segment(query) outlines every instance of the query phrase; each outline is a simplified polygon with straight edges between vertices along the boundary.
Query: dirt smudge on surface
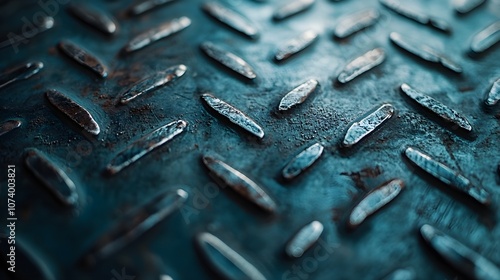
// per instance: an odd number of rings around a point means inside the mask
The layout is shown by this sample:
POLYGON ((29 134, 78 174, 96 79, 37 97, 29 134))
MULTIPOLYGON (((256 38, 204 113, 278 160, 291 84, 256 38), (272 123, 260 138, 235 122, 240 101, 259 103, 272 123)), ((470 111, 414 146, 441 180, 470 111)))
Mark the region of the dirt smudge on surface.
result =
POLYGON ((364 180, 364 178, 375 178, 382 174, 384 170, 382 170, 379 165, 374 167, 368 167, 356 172, 342 172, 341 175, 348 176, 354 181, 356 187, 361 189, 364 191, 368 191, 369 189, 364 180))

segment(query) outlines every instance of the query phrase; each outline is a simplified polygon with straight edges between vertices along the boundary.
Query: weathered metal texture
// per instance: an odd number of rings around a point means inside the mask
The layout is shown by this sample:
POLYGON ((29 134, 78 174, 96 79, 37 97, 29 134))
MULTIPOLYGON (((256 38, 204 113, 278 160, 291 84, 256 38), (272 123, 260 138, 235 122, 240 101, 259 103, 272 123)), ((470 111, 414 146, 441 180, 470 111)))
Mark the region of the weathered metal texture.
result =
MULTIPOLYGON (((209 257, 200 257, 198 242, 207 249, 238 253, 237 262, 256 278, 277 279, 413 279, 461 279, 462 273, 426 244, 420 234, 421 225, 428 224, 454 238, 498 267, 500 263, 500 178, 499 163, 500 109, 494 84, 500 76, 498 65, 500 54, 496 24, 500 16, 500 1, 490 0, 460 16, 452 1, 400 1, 406 8, 447 22, 453 31, 447 34, 401 16, 374 0, 306 1, 314 4, 283 20, 273 20, 276 11, 291 1, 216 1, 254 23, 260 34, 252 40, 208 15, 202 8, 206 1, 77 1, 113 18, 120 29, 111 36, 73 16, 62 1, 46 1, 58 6, 42 7, 35 1, 8 1, 1 3, 0 71, 4 73, 31 62, 43 62, 43 71, 20 72, 16 81, 0 88, 0 122, 4 133, 0 137, 0 166, 16 164, 17 239, 29 258, 20 257, 17 267, 27 274, 19 277, 38 280, 41 273, 56 279, 116 279, 122 272, 140 279, 210 279, 218 279, 219 264, 228 265, 212 251, 209 257), (122 220, 128 211, 159 193, 184 188, 189 195, 184 205, 167 219, 111 255, 86 268, 77 264, 97 241, 122 220), (219 159, 266 191, 277 208, 271 215, 232 190, 215 185, 201 157, 213 154, 221 155, 219 159), (491 194, 488 206, 479 205, 469 196, 451 188, 412 163, 403 153, 407 147, 416 147, 491 194), (62 207, 49 190, 25 165, 27 148, 35 148, 68 176, 77 188, 78 202, 72 207, 62 207), (113 158, 143 136, 177 119, 189 124, 180 135, 167 144, 158 146, 131 166, 110 177, 104 171, 113 158), (347 150, 340 145, 353 121, 383 104, 391 104, 398 112, 381 128, 347 150), (351 231, 347 225, 351 211, 392 178, 403 180, 406 189, 351 231), (459 126, 444 126, 439 116, 415 102, 399 88, 405 83, 466 117, 473 129, 471 133, 456 133, 459 126), (91 113, 101 132, 93 136, 50 104, 44 93, 56 88, 91 113), (458 75, 439 65, 444 61, 427 62, 390 42, 390 32, 405 35, 446 55, 464 71, 458 75), (266 132, 263 139, 247 133, 214 111, 200 96, 208 92, 247 115, 266 132), (181 78, 124 104, 118 104, 125 90, 175 65, 185 65, 188 69, 181 78), (384 62, 343 85, 336 80, 346 65, 365 52, 380 48, 386 53, 384 62), (285 248, 296 233, 314 220, 324 225, 320 238, 298 259, 287 258, 285 248), (284 180, 282 172, 288 162, 316 142, 325 147, 320 157, 309 169, 292 180, 284 180), (89 52, 107 68, 105 80, 73 61, 56 47, 63 40, 89 52), (342 39, 334 34, 342 17, 370 9, 380 13, 377 22, 342 39), (276 50, 309 29, 317 34, 314 44, 288 58, 283 64, 275 60, 276 50), (278 109, 284 95, 309 79, 320 85, 299 105, 281 113, 278 109), (184 16, 191 25, 180 32, 170 24, 143 38, 147 48, 124 54, 121 50, 135 37, 184 16), (205 54, 200 48, 204 41, 243 58, 225 62, 244 70, 235 72, 205 54), (43 27, 36 35, 27 22, 43 27), (45 12, 54 22, 33 16, 45 12), (10 31, 19 36, 10 47, 10 31)), ((0 169, 0 221, 5 221, 6 171, 0 169)), ((0 279, 10 277, 9 273, 1 271, 0 279)))

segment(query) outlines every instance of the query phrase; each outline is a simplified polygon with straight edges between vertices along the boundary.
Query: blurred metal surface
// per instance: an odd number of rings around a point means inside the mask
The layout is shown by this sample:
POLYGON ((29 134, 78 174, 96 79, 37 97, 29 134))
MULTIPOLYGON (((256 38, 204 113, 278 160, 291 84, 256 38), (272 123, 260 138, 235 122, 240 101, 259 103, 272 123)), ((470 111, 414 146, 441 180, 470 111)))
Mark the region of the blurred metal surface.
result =
MULTIPOLYGON (((279 21, 272 17, 287 1, 217 1, 255 25, 260 37, 243 35, 202 11, 203 1, 157 1, 160 5, 144 13, 130 1, 79 1, 114 19, 118 29, 108 35, 71 14, 68 1, 47 0, 43 6, 36 1, 3 1, 0 5, 1 41, 17 38, 16 44, 0 49, 0 69, 7 69, 30 62, 42 61, 44 69, 25 80, 20 79, 0 88, 1 224, 6 220, 6 165, 17 165, 16 211, 18 216, 16 235, 19 247, 33 257, 36 270, 20 257, 15 278, 10 272, 0 272, 0 279, 40 279, 43 273, 47 279, 120 279, 124 274, 139 279, 159 279, 167 274, 174 279, 219 279, 215 269, 200 253, 195 240, 197 235, 208 232, 245 260, 230 255, 255 275, 273 279, 376 279, 399 273, 421 279, 462 279, 461 274, 430 249, 419 234, 420 226, 429 223, 500 267, 500 175, 497 170, 500 159, 500 106, 484 106, 484 99, 500 75, 498 43, 479 55, 469 53, 474 36, 500 18, 500 0, 489 0, 465 15, 457 13, 450 1, 400 1, 405 7, 449 22, 452 31, 448 34, 398 15, 376 1, 349 0, 343 1, 316 0, 307 10, 279 21), (118 252, 88 268, 78 263, 90 247, 134 208, 162 192, 181 188, 190 195, 184 206, 118 252), (453 191, 412 164, 401 154, 411 145, 457 171, 491 194, 491 206, 483 207, 453 191), (274 214, 265 213, 230 188, 218 188, 201 159, 205 155, 213 155, 262 187, 278 206, 274 214), (76 184, 79 200, 75 209, 62 206, 23 163, 28 148, 36 148, 49 157, 76 184), (111 177, 104 171, 111 160, 132 143, 161 126, 177 120, 187 121, 185 132, 111 177), (404 181, 405 189, 393 200, 354 229, 347 227, 348 215, 369 191, 396 177, 404 181), (420 107, 399 90, 402 83, 407 83, 466 116, 474 130, 466 134, 420 107), (91 113, 101 128, 98 137, 87 133, 47 101, 44 92, 56 88, 91 113), (391 103, 396 112, 392 118, 351 148, 340 147, 348 127, 385 103, 391 103), (391 32, 407 35, 445 54, 464 69, 461 75, 404 51, 388 39, 391 32), (200 97, 208 92, 242 111, 262 127, 265 135, 261 140, 217 115, 200 97), (120 95, 136 83, 181 63, 188 68, 183 77, 120 105, 120 95), (121 51, 131 39, 183 15, 191 20, 191 25, 175 34, 147 34, 165 37, 130 54, 121 51), (258 76, 248 81, 205 54, 199 46, 207 41, 244 59, 258 76), (385 61, 346 84, 338 84, 337 77, 349 62, 377 47, 385 51, 385 61), (374 8, 381 14, 376 23, 344 39, 334 38, 334 31, 343 16, 374 8), (298 259, 287 258, 285 248, 295 234, 314 220, 325 226, 318 241, 298 259), (289 161, 317 141, 325 147, 322 155, 315 164, 292 181, 283 180, 281 172, 289 161), (97 57, 109 70, 104 80, 66 56, 56 45, 66 39, 97 57), (281 99, 296 86, 312 78, 320 84, 304 102, 283 113, 277 109, 281 99), (309 29, 319 34, 313 43, 283 62, 275 61, 276 50, 309 29), (42 12, 54 18, 54 26, 38 34, 29 33, 30 25, 41 19, 42 12), (20 127, 5 124, 9 120, 21 121, 20 127)), ((0 244, 1 258, 5 258, 5 242, 0 244)))

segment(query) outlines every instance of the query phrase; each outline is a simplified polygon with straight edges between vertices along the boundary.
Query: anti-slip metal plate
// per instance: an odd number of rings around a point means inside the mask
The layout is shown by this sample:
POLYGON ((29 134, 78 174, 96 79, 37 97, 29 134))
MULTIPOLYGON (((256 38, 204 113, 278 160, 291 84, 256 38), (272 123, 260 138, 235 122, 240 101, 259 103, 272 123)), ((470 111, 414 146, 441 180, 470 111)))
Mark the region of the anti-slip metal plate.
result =
MULTIPOLYGON (((69 1, 39 1, 5 1, 0 4, 1 38, 1 56, 0 115, 1 206, 7 205, 7 165, 16 165, 16 273, 7 271, 7 239, 1 239, 2 279, 171 279, 217 279, 225 277, 267 279, 380 279, 394 275, 407 279, 451 279, 495 277, 500 263, 500 168, 500 106, 484 102, 500 76, 498 40, 499 0, 489 0, 465 14, 456 13, 452 1, 403 1, 396 3, 416 17, 451 27, 448 33, 400 14, 376 1, 347 0, 285 1, 219 0, 204 10, 205 1, 152 1, 148 4, 126 1, 84 1, 86 17, 71 11, 69 1), (291 91, 311 79, 320 84, 285 111, 278 110, 281 100, 291 91), (128 166, 111 175, 108 165, 125 154, 128 166), (295 159, 294 167, 303 172, 289 179, 283 178, 283 168, 295 159), (55 105, 46 97, 49 90, 56 90, 66 97, 55 105), (92 119, 100 127, 94 135, 81 128, 92 119), (200 46, 208 41, 219 50, 215 55, 206 54, 200 46), (131 52, 123 51, 139 35, 141 48, 131 52), (303 4, 306 9, 279 20, 272 15, 289 13, 303 4), (350 32, 343 40, 334 35, 339 24, 350 32), (209 104, 201 96, 208 93, 225 103, 209 104), (287 245, 304 253, 299 258, 287 256, 287 245), (60 202, 69 191, 78 201, 69 205, 60 202), (119 100, 131 89, 137 97, 124 104, 119 100), (420 94, 409 96, 400 89, 405 83, 420 94), (318 35, 310 42, 299 39, 310 30, 318 35), (287 60, 276 61, 276 52, 287 49, 287 60), (422 152, 411 158, 404 154, 408 147, 422 152), (60 42, 72 42, 70 53, 61 50, 60 42), (471 132, 452 120, 468 120, 471 132), (338 81, 344 70, 351 79, 344 84, 338 81), (489 199, 479 200, 470 195, 477 191, 489 199), (325 149, 306 149, 319 142, 325 149), (356 139, 354 144, 342 145, 344 139, 356 139), (249 131, 259 126, 259 138, 249 131), (375 49, 381 56, 364 55, 375 49), (390 33, 402 36, 391 42, 390 33), (349 220, 363 221, 354 227, 349 220), (182 73, 174 69, 183 64, 182 73)), ((7 225, 7 207, 1 207, 0 222, 7 225)), ((1 226, 4 234, 10 234, 9 228, 1 226)))

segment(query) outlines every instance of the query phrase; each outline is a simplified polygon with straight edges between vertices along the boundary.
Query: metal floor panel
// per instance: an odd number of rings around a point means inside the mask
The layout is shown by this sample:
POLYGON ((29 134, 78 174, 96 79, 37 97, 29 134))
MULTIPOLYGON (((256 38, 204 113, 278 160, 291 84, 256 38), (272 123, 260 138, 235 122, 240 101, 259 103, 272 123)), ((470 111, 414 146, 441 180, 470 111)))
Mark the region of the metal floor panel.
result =
MULTIPOLYGON (((456 14, 450 1, 402 1, 405 6, 431 14, 450 23, 453 32, 448 34, 408 19, 386 8, 378 1, 347 0, 343 1, 316 0, 311 8, 281 21, 271 19, 275 10, 289 1, 218 1, 254 22, 260 31, 260 38, 250 39, 209 16, 201 7, 204 1, 173 1, 138 16, 126 14, 131 1, 79 1, 115 17, 119 27, 115 35, 106 35, 68 12, 68 4, 58 4, 54 27, 29 39, 16 50, 11 47, 0 49, 1 70, 28 62, 41 61, 45 66, 36 75, 0 88, 0 121, 21 120, 20 127, 0 136, 1 204, 7 201, 6 165, 16 165, 16 244, 46 268, 49 279, 159 279, 161 275, 169 275, 174 279, 221 279, 195 243, 196 234, 208 231, 240 254, 268 279, 381 279, 400 268, 414 271, 414 279, 468 279, 445 261, 420 237, 419 228, 426 223, 455 238, 500 267, 500 181, 499 166, 500 106, 485 107, 484 101, 493 84, 500 76, 498 43, 480 55, 469 55, 472 36, 500 18, 500 0, 490 0, 465 15, 456 14), (184 205, 146 233, 92 267, 80 266, 79 261, 94 243, 130 211, 162 191, 185 189, 190 196, 184 205), (262 186, 278 206, 275 214, 267 214, 229 188, 219 188, 202 161, 202 155, 215 155, 262 186), (491 194, 491 206, 485 207, 452 190, 414 165, 402 154, 408 146, 417 148, 462 174, 491 194), (61 167, 76 185, 79 198, 75 208, 62 206, 25 165, 26 151, 35 148, 61 167), (177 120, 185 120, 188 124, 184 132, 115 175, 106 174, 106 167, 115 156, 135 141, 159 127, 177 120), (349 212, 368 191, 393 178, 405 181, 405 188, 394 200, 353 230, 346 227, 349 212), (473 128, 472 133, 462 133, 452 125, 448 125, 404 95, 399 88, 404 82, 466 116, 473 128), (351 148, 341 148, 340 144, 348 128, 354 121, 384 103, 391 103, 396 109, 395 115, 376 131, 351 148), (463 73, 457 74, 436 63, 425 62, 390 42, 390 32, 397 32, 440 50, 462 66, 463 73), (122 105, 116 105, 119 95, 137 81, 179 63, 188 66, 183 77, 122 105), (98 136, 88 134, 48 101, 45 92, 55 88, 90 111, 102 130, 98 136), (182 15, 191 18, 191 26, 130 54, 121 51, 128 41, 142 32, 182 15), (226 120, 203 102, 201 95, 208 92, 239 109, 263 127, 265 134, 261 140, 226 120), (254 68, 257 78, 249 80, 231 71, 202 52, 199 45, 206 40, 240 56, 254 68), (297 259, 286 257, 285 246, 301 228, 316 219, 325 226, 319 242, 297 259), (347 63, 370 50, 383 47, 386 57, 383 63, 345 84, 337 83, 337 77, 347 63), (375 24, 344 39, 334 38, 333 32, 341 17, 368 8, 378 9, 380 17, 375 24), (287 183, 281 176, 282 168, 301 151, 318 141, 326 148, 317 162, 297 178, 287 183), (109 68, 109 76, 103 79, 65 55, 56 44, 68 40, 92 53, 109 68), (283 62, 273 60, 275 49, 309 28, 320 34, 309 47, 283 62), (279 101, 285 94, 309 79, 317 79, 319 86, 305 102, 285 112, 278 112, 279 101), (327 251, 325 259, 314 256, 315 247, 327 251)), ((0 5, 2 42, 10 31, 20 35, 24 18, 31 22, 34 14, 44 9, 35 1, 6 1, 0 5)), ((19 258, 16 273, 2 272, 9 279, 40 279, 37 271, 19 258)), ((7 221, 7 208, 2 207, 0 221, 7 221)), ((3 258, 6 245, 0 244, 3 258)))

